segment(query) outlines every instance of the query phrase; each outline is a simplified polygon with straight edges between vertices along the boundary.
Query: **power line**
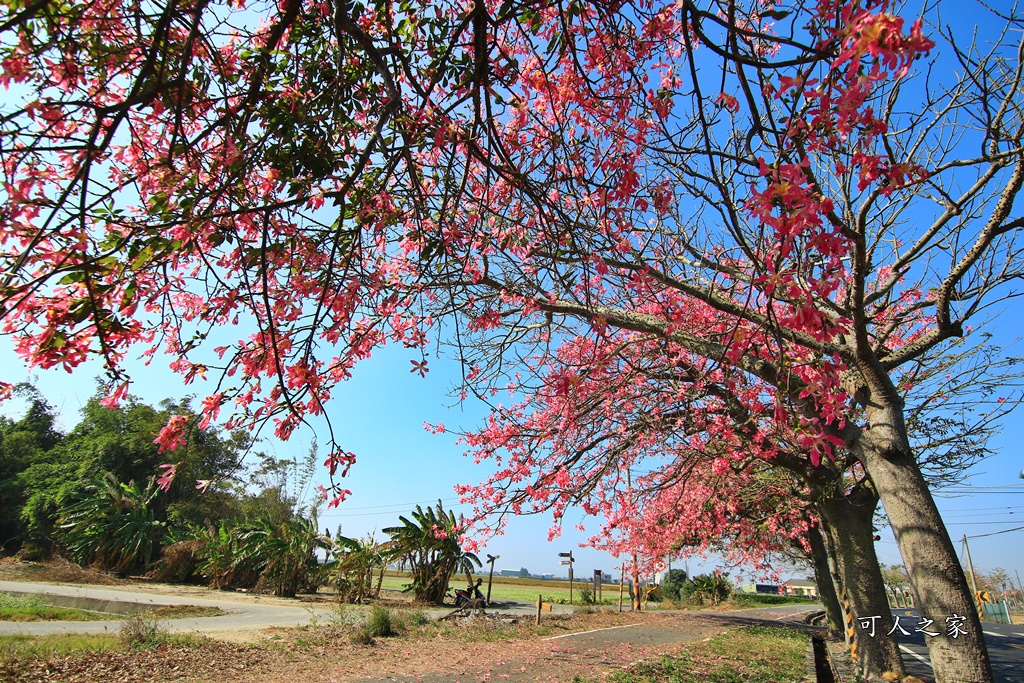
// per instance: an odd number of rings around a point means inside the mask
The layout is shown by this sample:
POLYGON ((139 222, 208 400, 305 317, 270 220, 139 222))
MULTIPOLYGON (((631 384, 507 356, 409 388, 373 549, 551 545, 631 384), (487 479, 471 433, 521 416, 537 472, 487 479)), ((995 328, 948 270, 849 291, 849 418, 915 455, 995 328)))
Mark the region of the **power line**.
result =
POLYGON ((1017 527, 996 532, 988 533, 979 535, 969 536, 966 538, 979 538, 1007 533, 1024 529, 1024 525, 1019 527, 1017 527))

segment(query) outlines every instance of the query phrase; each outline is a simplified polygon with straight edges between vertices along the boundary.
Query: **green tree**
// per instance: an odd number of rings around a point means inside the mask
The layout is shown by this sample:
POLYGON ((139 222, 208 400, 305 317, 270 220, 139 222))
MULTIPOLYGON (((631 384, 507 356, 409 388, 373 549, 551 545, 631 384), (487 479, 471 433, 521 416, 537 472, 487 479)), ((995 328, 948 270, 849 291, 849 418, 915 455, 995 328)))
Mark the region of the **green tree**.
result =
POLYGON ((361 603, 370 598, 376 597, 379 593, 387 563, 387 558, 383 548, 372 536, 365 539, 352 539, 338 534, 330 543, 330 559, 325 568, 331 582, 335 585, 342 600, 353 603, 361 603))
POLYGON ((464 573, 469 581, 474 568, 479 568, 481 563, 475 554, 464 551, 459 542, 464 528, 464 521, 461 515, 457 518, 452 511, 445 511, 439 500, 436 507, 423 509, 417 505, 410 518, 400 516, 401 526, 388 527, 382 530, 391 537, 386 546, 390 556, 409 566, 412 572, 412 589, 417 600, 438 604, 443 604, 450 580, 457 573, 464 573))
MULTIPOLYGON (((53 441, 52 448, 32 458, 17 478, 23 496, 19 517, 35 551, 45 549, 52 543, 57 518, 83 490, 83 482, 93 481, 98 473, 110 472, 119 482, 145 482, 158 473, 160 465, 167 463, 168 454, 160 454, 154 440, 171 415, 186 415, 195 423, 188 401, 177 403, 166 399, 158 409, 129 396, 118 410, 104 407, 98 393, 81 408, 81 420, 64 439, 53 441)), ((167 491, 148 503, 156 519, 162 522, 170 519, 178 526, 203 524, 206 519, 218 520, 236 513, 239 508, 227 489, 216 489, 206 496, 196 489, 196 480, 228 479, 252 440, 242 433, 223 434, 220 430, 192 428, 183 446, 174 453, 177 474, 167 491)))
POLYGON ((23 474, 32 464, 45 461, 51 451, 63 441, 64 435, 56 428, 56 418, 53 408, 35 388, 27 384, 21 384, 16 389, 16 393, 28 401, 28 408, 20 419, 15 420, 0 415, 0 550, 11 553, 21 547, 27 527, 20 513, 26 501, 26 495, 22 480, 23 474))

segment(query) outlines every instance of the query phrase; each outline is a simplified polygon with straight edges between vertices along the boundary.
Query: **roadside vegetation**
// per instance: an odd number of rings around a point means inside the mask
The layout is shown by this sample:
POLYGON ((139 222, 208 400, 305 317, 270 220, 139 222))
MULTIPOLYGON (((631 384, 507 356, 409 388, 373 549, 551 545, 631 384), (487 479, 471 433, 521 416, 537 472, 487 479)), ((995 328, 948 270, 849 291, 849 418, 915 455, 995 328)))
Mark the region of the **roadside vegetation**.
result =
POLYGON ((90 621, 112 619, 115 615, 49 605, 44 602, 41 596, 0 593, 0 621, 22 622, 59 620, 64 621, 90 621))
MULTIPOLYGON (((609 680, 613 683, 749 683, 797 683, 807 676, 805 656, 808 638, 806 633, 784 628, 760 627, 746 627, 690 646, 681 654, 635 665, 626 671, 613 673, 609 680)), ((596 679, 577 678, 572 683, 596 683, 596 679)))

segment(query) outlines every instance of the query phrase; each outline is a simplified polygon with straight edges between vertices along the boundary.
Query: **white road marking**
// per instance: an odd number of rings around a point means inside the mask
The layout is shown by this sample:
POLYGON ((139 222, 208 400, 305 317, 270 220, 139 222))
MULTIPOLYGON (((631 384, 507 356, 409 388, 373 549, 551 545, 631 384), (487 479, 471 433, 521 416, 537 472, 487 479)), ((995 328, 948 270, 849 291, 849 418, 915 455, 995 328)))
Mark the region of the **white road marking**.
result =
POLYGON ((904 645, 900 645, 900 650, 909 655, 917 659, 925 664, 931 668, 932 666, 929 659, 913 651, 904 645))
POLYGON ((1004 638, 1009 637, 1005 635, 998 633, 987 631, 983 631, 984 634, 997 637, 1004 638))
POLYGON ((545 638, 542 640, 552 640, 598 632, 603 631, 612 630, 642 625, 640 622, 635 624, 631 624, 595 629, 587 631, 560 635, 552 637, 545 638))

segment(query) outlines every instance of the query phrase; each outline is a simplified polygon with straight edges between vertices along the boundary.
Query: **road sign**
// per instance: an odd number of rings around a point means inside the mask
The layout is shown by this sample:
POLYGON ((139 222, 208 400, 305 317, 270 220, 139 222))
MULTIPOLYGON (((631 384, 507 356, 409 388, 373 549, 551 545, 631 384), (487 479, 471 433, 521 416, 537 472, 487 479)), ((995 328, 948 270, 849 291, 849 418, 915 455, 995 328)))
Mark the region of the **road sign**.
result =
POLYGON ((977 592, 976 596, 979 603, 993 603, 990 592, 983 590, 977 592))

